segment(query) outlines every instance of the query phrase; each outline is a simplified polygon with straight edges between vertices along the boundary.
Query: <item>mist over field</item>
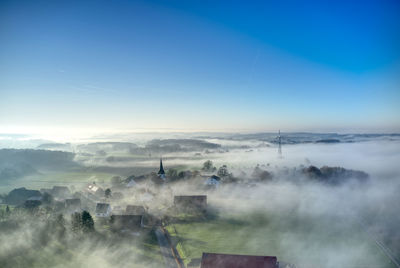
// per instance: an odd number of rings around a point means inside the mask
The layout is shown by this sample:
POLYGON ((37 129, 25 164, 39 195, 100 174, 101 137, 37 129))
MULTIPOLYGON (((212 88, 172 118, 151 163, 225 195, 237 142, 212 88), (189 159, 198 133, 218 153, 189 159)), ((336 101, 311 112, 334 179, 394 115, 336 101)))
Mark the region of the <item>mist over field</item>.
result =
MULTIPOLYGON (((120 205, 143 204, 152 217, 169 219, 183 248, 187 255, 184 259, 186 264, 195 264, 202 251, 217 251, 221 253, 277 256, 279 261, 301 267, 394 267, 400 255, 400 215, 400 170, 398 164, 400 157, 400 138, 396 135, 347 135, 297 134, 283 134, 282 158, 278 154, 276 134, 238 135, 171 134, 119 140, 67 143, 47 142, 38 144, 32 143, 31 149, 10 149, 3 138, 0 153, 0 187, 3 198, 3 203, 7 203, 7 193, 15 188, 24 187, 35 190, 65 184, 75 195, 89 183, 95 182, 101 187, 123 192, 122 199, 110 201, 120 205), (207 214, 199 219, 180 220, 171 213, 174 195, 200 195, 207 195, 207 214), (224 164, 229 174, 215 190, 205 188, 203 174, 216 174, 224 164), (161 155, 168 179, 166 187, 156 186, 146 174, 157 171, 161 155), (136 190, 126 190, 116 187, 112 181, 113 177, 137 179, 136 190), (215 169, 204 172, 203 163, 210 159, 215 169), (140 189, 146 189, 150 195, 145 197, 140 189)), ((101 227, 105 224, 95 219, 95 233, 80 235, 70 231, 72 224, 68 214, 64 214, 63 225, 55 212, 38 216, 14 209, 12 214, 2 219, 0 227, 0 264, 5 267, 23 267, 29 265, 33 267, 129 267, 130 262, 145 267, 158 267, 163 261, 153 232, 146 231, 137 236, 119 238, 101 227)), ((18 139, 9 138, 10 145, 18 144, 18 139)))
POLYGON ((135 1, 18 1, 0 0, 0 268, 109 268, 113 267, 202 268, 400 268, 400 37, 400 1, 260 1, 163 1, 157 0, 135 1))

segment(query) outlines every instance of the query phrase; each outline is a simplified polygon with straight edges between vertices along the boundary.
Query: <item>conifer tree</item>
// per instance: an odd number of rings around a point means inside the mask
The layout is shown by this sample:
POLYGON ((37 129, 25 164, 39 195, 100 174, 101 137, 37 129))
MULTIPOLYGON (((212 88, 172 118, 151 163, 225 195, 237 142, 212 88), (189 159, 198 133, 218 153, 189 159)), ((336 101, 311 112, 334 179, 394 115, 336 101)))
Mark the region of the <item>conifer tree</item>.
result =
POLYGON ((81 216, 82 224, 82 228, 83 232, 87 233, 89 232, 93 232, 95 230, 94 227, 94 222, 92 217, 89 212, 85 211, 83 211, 81 216))
POLYGON ((73 232, 77 233, 81 231, 82 229, 82 221, 81 214, 77 212, 76 212, 71 215, 71 227, 73 232))

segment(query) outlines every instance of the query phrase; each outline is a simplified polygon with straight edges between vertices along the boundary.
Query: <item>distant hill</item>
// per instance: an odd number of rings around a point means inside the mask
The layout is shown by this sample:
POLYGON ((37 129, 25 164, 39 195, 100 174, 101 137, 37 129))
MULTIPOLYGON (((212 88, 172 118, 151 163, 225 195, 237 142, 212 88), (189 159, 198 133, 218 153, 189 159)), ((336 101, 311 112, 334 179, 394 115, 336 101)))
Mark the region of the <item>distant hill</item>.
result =
POLYGON ((148 150, 154 152, 174 152, 197 151, 201 151, 207 149, 216 149, 221 147, 220 144, 213 143, 198 139, 155 139, 148 142, 145 147, 148 150))
POLYGON ((29 164, 23 162, 20 162, 16 163, 11 164, 11 163, 6 164, 2 163, 0 167, 0 181, 3 182, 9 180, 11 180, 30 175, 38 174, 39 172, 29 164))
POLYGON ((41 145, 37 146, 37 149, 42 149, 59 150, 71 150, 72 148, 71 144, 69 143, 45 143, 43 144, 39 144, 41 145))
POLYGON ((95 143, 82 144, 78 145, 77 150, 91 153, 108 152, 114 152, 119 151, 128 152, 133 149, 137 149, 138 145, 128 142, 93 142, 95 143))
MULTIPOLYGON (((355 142, 377 140, 387 140, 400 139, 400 134, 396 133, 361 134, 349 134, 327 133, 318 133, 296 132, 281 132, 281 143, 284 144, 314 143, 327 143, 350 142, 355 142)), ((278 141, 277 137, 279 133, 249 133, 247 134, 228 134, 220 135, 200 136, 197 138, 208 138, 230 140, 244 141, 247 140, 256 140, 264 142, 277 143, 278 141)))
POLYGON ((25 149, 0 149, 0 179, 11 178, 15 178, 36 173, 41 170, 64 170, 79 167, 79 164, 74 161, 74 154, 67 152, 43 150, 25 149))

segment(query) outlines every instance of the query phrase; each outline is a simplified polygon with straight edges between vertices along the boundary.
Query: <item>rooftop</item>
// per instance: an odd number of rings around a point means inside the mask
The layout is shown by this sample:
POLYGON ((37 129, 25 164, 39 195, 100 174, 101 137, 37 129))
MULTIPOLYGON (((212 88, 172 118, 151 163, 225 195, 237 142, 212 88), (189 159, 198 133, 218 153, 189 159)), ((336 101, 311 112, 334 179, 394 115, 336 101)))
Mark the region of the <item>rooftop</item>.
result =
POLYGON ((203 253, 201 263, 201 268, 249 268, 247 267, 256 268, 279 268, 276 256, 263 256, 241 255, 226 254, 208 253, 203 253))

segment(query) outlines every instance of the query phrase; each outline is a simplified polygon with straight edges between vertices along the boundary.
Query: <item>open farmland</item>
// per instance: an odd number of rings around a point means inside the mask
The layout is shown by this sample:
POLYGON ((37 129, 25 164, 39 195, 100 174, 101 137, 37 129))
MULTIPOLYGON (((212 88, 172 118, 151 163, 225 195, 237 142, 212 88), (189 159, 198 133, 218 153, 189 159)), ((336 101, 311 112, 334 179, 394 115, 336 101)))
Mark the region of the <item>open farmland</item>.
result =
POLYGON ((167 227, 177 248, 184 260, 185 264, 197 263, 201 257, 203 252, 216 252, 220 253, 277 256, 281 262, 294 263, 299 267, 350 267, 345 264, 351 264, 351 267, 395 267, 366 234, 357 223, 326 217, 318 219, 307 217, 297 218, 290 214, 276 214, 263 211, 251 212, 240 215, 239 214, 225 213, 219 209, 219 217, 211 216, 195 221, 181 219, 167 227), (332 257, 334 253, 338 258, 332 257), (318 250, 319 254, 315 254, 318 250))

